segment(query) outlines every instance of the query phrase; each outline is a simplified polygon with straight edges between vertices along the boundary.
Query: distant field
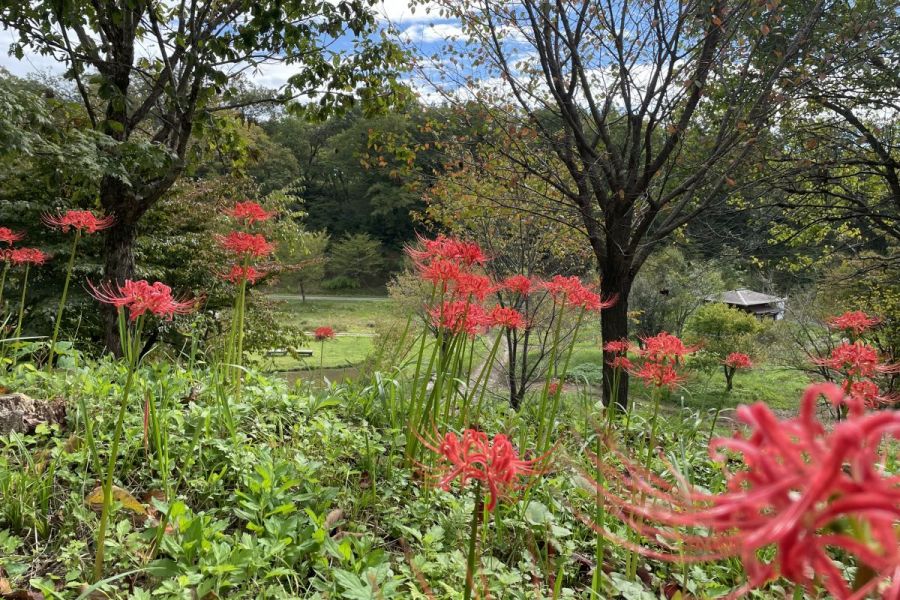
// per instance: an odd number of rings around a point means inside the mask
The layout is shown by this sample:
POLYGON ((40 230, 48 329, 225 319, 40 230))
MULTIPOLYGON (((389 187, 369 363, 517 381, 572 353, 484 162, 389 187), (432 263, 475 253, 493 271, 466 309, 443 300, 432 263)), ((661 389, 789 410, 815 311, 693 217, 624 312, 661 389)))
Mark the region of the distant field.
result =
MULTIPOLYGON (((311 333, 316 327, 331 326, 339 336, 325 343, 323 364, 327 368, 334 368, 358 365, 366 359, 375 347, 376 331, 380 326, 385 326, 397 317, 392 313, 392 304, 388 298, 372 299, 310 299, 303 303, 300 299, 277 300, 277 307, 284 320, 311 333), (339 334, 357 334, 352 336, 339 334)), ((298 361, 290 357, 277 357, 267 360, 267 366, 279 370, 319 368, 322 344, 311 340, 304 347, 314 352, 313 357, 298 361)))
MULTIPOLYGON (((324 364, 325 368, 339 368, 360 365, 377 347, 376 331, 403 320, 406 316, 397 314, 389 298, 364 299, 356 298, 309 299, 305 302, 295 299, 278 300, 278 309, 284 318, 310 332, 319 326, 332 326, 338 334, 357 334, 353 337, 341 335, 325 344, 324 364)), ((809 381, 803 374, 768 364, 761 364, 749 372, 740 372, 735 376, 734 389, 729 395, 724 395, 724 376, 718 371, 713 373, 691 372, 689 379, 669 396, 669 404, 676 406, 683 404, 698 410, 712 410, 721 402, 726 409, 745 403, 764 401, 774 409, 787 412, 795 411, 802 391, 809 381)), ((598 322, 583 323, 571 359, 570 370, 597 374, 603 361, 598 322)), ((267 360, 266 367, 278 370, 314 369, 319 367, 321 343, 310 341, 305 347, 313 351, 313 357, 298 361, 289 357, 276 357, 267 360)), ((639 400, 649 394, 638 381, 632 381, 632 396, 639 400)), ((485 344, 476 344, 476 351, 481 359, 488 353, 485 344)))

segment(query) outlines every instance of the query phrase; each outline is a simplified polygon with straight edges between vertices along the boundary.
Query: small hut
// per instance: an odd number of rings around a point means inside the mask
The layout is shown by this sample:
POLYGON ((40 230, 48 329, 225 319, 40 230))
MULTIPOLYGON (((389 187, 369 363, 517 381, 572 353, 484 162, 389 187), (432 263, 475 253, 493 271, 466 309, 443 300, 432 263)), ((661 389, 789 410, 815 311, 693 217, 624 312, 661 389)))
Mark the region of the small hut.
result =
POLYGON ((770 318, 774 320, 781 320, 784 316, 786 299, 743 288, 709 296, 705 299, 709 302, 720 302, 754 315, 760 319, 770 318))

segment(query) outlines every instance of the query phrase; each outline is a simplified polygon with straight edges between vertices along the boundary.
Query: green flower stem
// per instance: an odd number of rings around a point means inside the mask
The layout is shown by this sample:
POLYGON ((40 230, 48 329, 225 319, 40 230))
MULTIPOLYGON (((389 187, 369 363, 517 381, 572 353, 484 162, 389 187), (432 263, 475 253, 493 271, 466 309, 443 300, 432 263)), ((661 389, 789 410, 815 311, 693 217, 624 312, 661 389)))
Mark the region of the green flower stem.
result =
POLYGON ((67 266, 66 276, 62 293, 58 307, 53 332, 51 337, 47 363, 47 369, 48 373, 52 370, 55 348, 58 337, 67 297, 75 260, 78 245, 81 235, 80 230, 76 230, 67 266))
POLYGON ((103 501, 97 539, 93 578, 94 582, 99 581, 103 575, 105 548, 105 540, 112 503, 112 489, 125 415, 128 407, 128 401, 140 357, 140 341, 143 317, 138 318, 133 334, 129 339, 127 335, 124 310, 120 308, 118 317, 120 331, 126 334, 122 339, 123 351, 128 362, 128 369, 127 376, 121 399, 109 456, 103 488, 103 501))
POLYGON ((0 276, 0 317, 2 317, 3 303, 3 295, 5 283, 10 266, 10 264, 8 261, 4 261, 4 267, 0 276))
POLYGON ((20 338, 24 315, 25 302, 27 291, 28 279, 30 268, 30 264, 26 263, 25 268, 19 305, 17 324, 13 338, 20 338))
POLYGON ((90 452, 91 460, 91 466, 100 469, 100 462, 95 440, 93 434, 93 424, 89 414, 87 408, 84 398, 84 394, 78 392, 77 397, 78 407, 85 424, 86 441, 90 452))
POLYGON ((474 586, 476 554, 479 520, 483 510, 483 499, 481 491, 481 485, 479 481, 475 487, 475 493, 474 506, 470 528, 470 537, 468 550, 464 600, 470 600, 474 586))
POLYGON ((715 433, 715 430, 719 416, 724 404, 725 399, 729 394, 728 390, 722 394, 722 395, 715 409, 714 414, 710 428, 708 436, 708 443, 711 441, 715 433))
MULTIPOLYGON (((405 458, 408 465, 414 460, 418 447, 418 420, 421 407, 418 394, 419 379, 421 375, 425 348, 428 337, 428 330, 427 326, 423 329, 417 354, 415 370, 411 385, 409 416, 407 426, 409 438, 406 448, 405 458)), ((437 291, 437 285, 432 286, 428 307, 433 304, 437 291)), ((433 345, 428 368, 429 372, 434 360, 436 349, 433 345)), ((426 389, 427 383, 422 388, 426 389)))
POLYGON ((545 452, 549 449, 550 443, 550 438, 557 415, 559 407, 560 400, 562 393, 563 381, 566 376, 577 338, 586 311, 582 309, 578 317, 572 336, 572 341, 569 346, 568 350, 561 373, 557 371, 556 375, 559 382, 556 392, 553 396, 553 402, 544 436, 543 444, 539 447, 540 451, 545 452))
MULTIPOLYGON (((488 358, 473 389, 473 399, 474 393, 478 391, 479 384, 482 390, 478 393, 478 398, 474 412, 474 420, 477 422, 480 418, 483 401, 493 367, 500 344, 504 336, 504 332, 498 332, 488 358)), ((463 416, 461 426, 466 426, 466 412, 468 408, 468 399, 464 405, 463 416)))
POLYGON ((540 450, 545 424, 545 413, 547 406, 550 385, 555 373, 555 368, 561 331, 561 326, 563 318, 565 306, 565 300, 560 305, 559 312, 557 316, 557 321, 552 340, 550 354, 547 367, 547 373, 542 391, 538 414, 539 423, 536 435, 536 447, 540 450))

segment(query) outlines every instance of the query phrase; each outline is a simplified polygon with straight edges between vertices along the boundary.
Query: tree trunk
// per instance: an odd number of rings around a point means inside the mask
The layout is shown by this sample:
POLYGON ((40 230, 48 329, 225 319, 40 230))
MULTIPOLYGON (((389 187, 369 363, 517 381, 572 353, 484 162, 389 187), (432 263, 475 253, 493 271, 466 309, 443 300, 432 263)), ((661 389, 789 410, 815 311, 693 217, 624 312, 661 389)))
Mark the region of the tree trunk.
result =
MULTIPOLYGON (((628 339, 628 298, 631 290, 632 280, 624 269, 615 269, 608 262, 601 265, 602 283, 602 290, 605 297, 615 298, 615 304, 601 312, 601 335, 604 346, 609 342, 628 339)), ((626 372, 619 372, 618 388, 614 390, 613 385, 616 375, 614 370, 609 363, 615 358, 615 354, 603 352, 603 401, 605 406, 610 406, 614 398, 619 411, 625 412, 628 407, 628 387, 629 377, 626 372)))
POLYGON ((516 371, 517 367, 517 345, 515 335, 513 332, 507 330, 504 334, 506 338, 508 359, 507 364, 507 375, 509 390, 509 398, 510 404, 513 409, 518 410, 520 405, 519 389, 516 371))
MULTIPOLYGON (((141 205, 130 187, 119 179, 107 176, 101 183, 101 203, 107 213, 115 218, 114 224, 107 230, 104 248, 105 260, 103 279, 105 283, 115 286, 123 283, 125 279, 133 279, 135 271, 134 246, 137 234, 137 222, 145 211, 141 209, 141 205)), ((103 312, 105 328, 104 343, 106 350, 117 357, 122 356, 115 308, 109 305, 103 305, 103 312)))
POLYGON ((302 302, 304 303, 306 302, 305 287, 303 281, 301 281, 299 285, 301 294, 302 302))
POLYGON ((732 391, 733 385, 733 378, 735 374, 736 370, 725 366, 724 370, 726 382, 726 392, 732 391))

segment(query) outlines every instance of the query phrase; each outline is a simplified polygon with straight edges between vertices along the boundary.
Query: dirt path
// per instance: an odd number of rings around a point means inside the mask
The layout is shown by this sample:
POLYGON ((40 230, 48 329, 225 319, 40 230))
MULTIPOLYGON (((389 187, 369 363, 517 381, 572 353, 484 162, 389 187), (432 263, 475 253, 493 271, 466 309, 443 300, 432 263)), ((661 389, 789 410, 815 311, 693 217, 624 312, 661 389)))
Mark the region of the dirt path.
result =
MULTIPOLYGON (((315 295, 306 295, 305 299, 308 301, 361 302, 376 302, 389 301, 390 297, 360 296, 337 296, 315 295)), ((299 294, 283 294, 277 293, 267 295, 268 299, 286 301, 303 301, 303 297, 299 294)))

